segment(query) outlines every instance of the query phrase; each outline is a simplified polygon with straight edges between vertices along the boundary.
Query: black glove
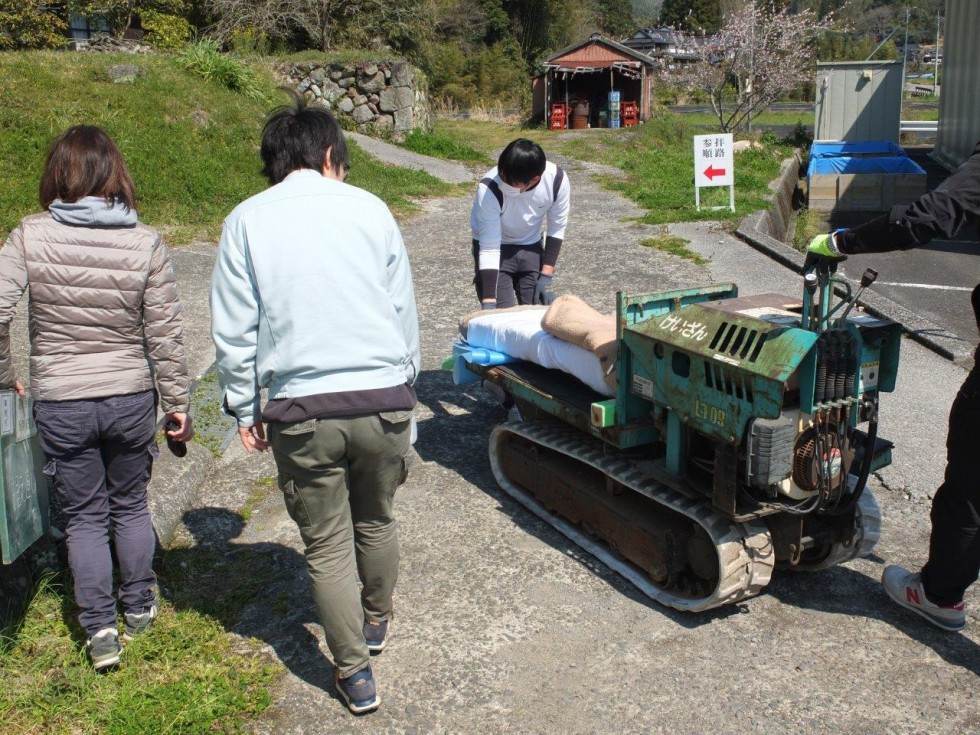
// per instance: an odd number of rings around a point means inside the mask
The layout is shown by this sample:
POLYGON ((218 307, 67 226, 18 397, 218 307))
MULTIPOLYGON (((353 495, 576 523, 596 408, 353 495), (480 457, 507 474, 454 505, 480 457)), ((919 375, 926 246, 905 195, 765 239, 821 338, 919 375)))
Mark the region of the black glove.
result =
POLYGON ((542 273, 538 276, 532 300, 532 303, 537 304, 550 305, 554 302, 556 295, 552 287, 553 279, 553 275, 547 275, 542 273))
POLYGON ((496 302, 481 302, 481 310, 494 310, 496 307, 496 302))

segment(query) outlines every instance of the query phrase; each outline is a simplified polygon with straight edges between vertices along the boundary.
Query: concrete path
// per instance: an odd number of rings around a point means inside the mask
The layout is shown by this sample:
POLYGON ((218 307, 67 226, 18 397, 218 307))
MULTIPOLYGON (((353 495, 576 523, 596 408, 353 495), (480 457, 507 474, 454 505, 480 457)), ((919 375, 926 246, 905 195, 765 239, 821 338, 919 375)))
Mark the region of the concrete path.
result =
MULTIPOLYGON (((383 704, 377 714, 351 717, 332 689, 332 672, 306 582, 300 539, 273 484, 275 469, 270 455, 247 457, 236 443, 199 494, 197 507, 185 516, 180 539, 223 556, 244 548, 260 549, 277 575, 273 585, 249 606, 232 633, 257 638, 287 669, 270 707, 249 729, 267 735, 310 733, 711 733, 962 733, 980 730, 978 593, 971 590, 969 626, 963 635, 943 634, 889 603, 877 583, 885 561, 917 565, 924 559, 929 528, 928 500, 941 476, 946 413, 964 371, 904 339, 899 391, 883 398, 881 435, 896 441, 895 463, 871 481, 884 510, 884 534, 875 557, 817 574, 780 574, 762 595, 732 608, 696 616, 660 608, 499 491, 491 476, 486 455, 489 431, 505 414, 479 388, 458 389, 439 367, 454 337, 457 319, 476 305, 471 284, 468 223, 469 197, 426 201, 424 214, 402 226, 412 261, 422 328, 423 372, 419 379, 419 438, 409 480, 397 495, 403 559, 390 646, 374 662, 383 704)), ((767 291, 800 292, 800 280, 712 224, 670 226, 710 260, 707 267, 642 246, 639 242, 660 230, 628 221, 641 213, 629 201, 594 184, 590 165, 563 160, 573 186, 573 217, 555 285, 603 310, 612 310, 616 291, 653 291, 733 280, 745 294, 767 291)), ((179 272, 209 272, 206 249, 177 253, 179 272)), ((205 284, 181 284, 184 299, 205 284)))
POLYGON ((449 183, 463 183, 476 180, 479 172, 460 163, 435 158, 415 153, 404 148, 355 132, 345 132, 347 137, 373 156, 391 165, 424 171, 437 178, 449 183))

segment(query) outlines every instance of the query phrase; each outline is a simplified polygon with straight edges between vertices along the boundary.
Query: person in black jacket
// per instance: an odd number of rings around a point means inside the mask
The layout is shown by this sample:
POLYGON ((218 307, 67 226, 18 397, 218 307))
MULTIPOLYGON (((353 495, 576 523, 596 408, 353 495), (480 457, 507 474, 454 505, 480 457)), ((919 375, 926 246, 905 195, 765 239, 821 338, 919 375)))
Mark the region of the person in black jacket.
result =
MULTIPOLYGON (((920 615, 938 627, 948 631, 963 630, 966 620, 963 597, 966 590, 980 575, 980 350, 978 346, 973 368, 956 396, 950 412, 945 477, 934 498, 931 512, 932 528, 928 561, 919 573, 915 573, 898 566, 888 566, 881 577, 885 591, 896 603, 920 615)), ((938 187, 911 204, 893 207, 890 212, 854 228, 816 237, 808 246, 809 255, 842 259, 851 254, 907 249, 925 244, 937 236, 952 238, 962 227, 980 220, 980 146, 979 142, 967 161, 938 187)), ((980 330, 980 287, 979 283, 970 297, 980 330)))

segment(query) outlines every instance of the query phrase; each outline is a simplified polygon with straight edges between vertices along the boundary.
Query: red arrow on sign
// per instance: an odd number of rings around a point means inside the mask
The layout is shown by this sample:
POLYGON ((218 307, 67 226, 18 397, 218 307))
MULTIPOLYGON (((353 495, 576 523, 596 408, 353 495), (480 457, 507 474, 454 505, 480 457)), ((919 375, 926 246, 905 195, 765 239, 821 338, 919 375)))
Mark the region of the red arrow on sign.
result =
POLYGON ((703 173, 705 177, 709 178, 709 180, 713 180, 714 176, 722 176, 726 175, 726 169, 716 168, 710 165, 703 173))

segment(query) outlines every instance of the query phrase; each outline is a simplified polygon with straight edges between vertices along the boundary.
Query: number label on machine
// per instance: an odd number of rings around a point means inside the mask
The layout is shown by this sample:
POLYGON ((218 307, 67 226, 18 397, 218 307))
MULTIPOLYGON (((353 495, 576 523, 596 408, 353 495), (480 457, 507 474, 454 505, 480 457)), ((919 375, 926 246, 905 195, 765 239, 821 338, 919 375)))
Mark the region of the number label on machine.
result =
MULTIPOLYGON (((735 212, 734 195, 734 174, 733 137, 731 133, 717 133, 719 134, 694 136, 695 201, 696 207, 700 212, 700 188, 729 186, 729 209, 735 212)), ((725 206, 708 208, 714 210, 725 209, 725 206)))
POLYGON ((699 400, 694 400, 694 417, 719 426, 724 426, 726 421, 726 413, 723 409, 704 403, 699 400))

